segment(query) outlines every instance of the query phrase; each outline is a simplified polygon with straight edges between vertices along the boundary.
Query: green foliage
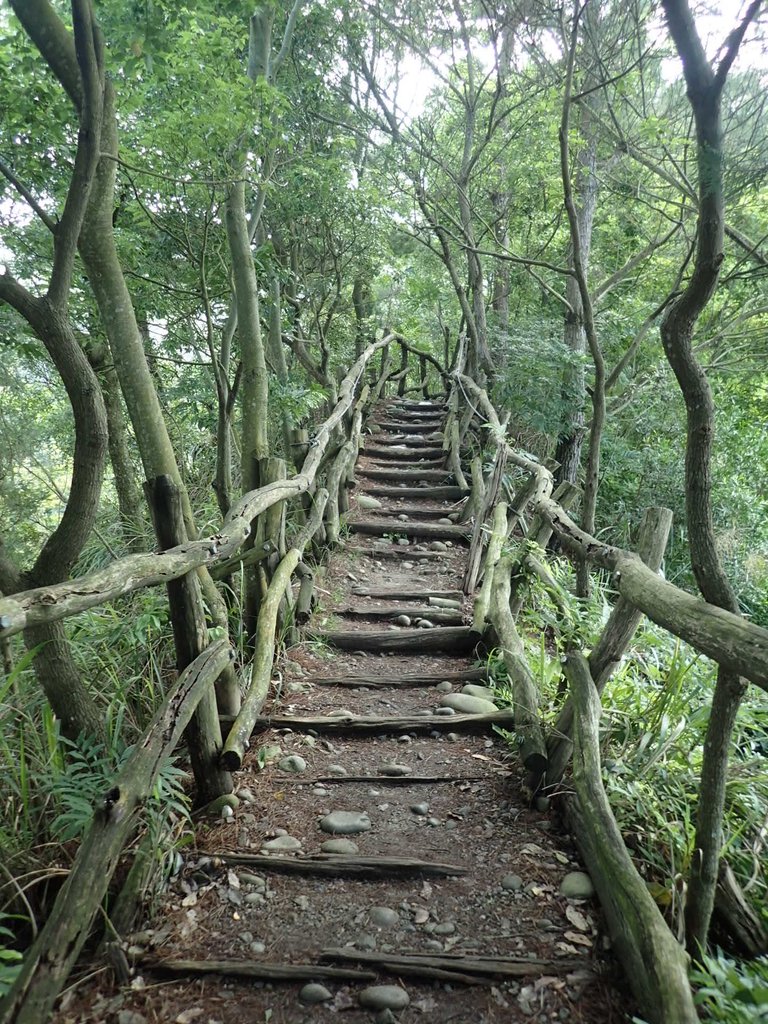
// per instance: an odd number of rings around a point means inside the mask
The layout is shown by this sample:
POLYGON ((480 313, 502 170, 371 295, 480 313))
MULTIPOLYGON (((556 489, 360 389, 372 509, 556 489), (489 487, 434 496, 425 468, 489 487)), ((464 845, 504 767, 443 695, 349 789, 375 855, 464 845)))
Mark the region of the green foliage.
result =
POLYGON ((737 963, 718 952, 717 955, 705 956, 702 963, 696 966, 691 973, 691 981, 697 989, 695 1002, 706 1014, 707 1019, 725 1024, 756 1024, 760 1021, 768 1020, 768 958, 762 958, 745 964, 737 963))
POLYGON ((15 938, 14 932, 2 922, 12 920, 9 915, 0 913, 0 1000, 7 993, 21 970, 23 956, 12 944, 15 938))

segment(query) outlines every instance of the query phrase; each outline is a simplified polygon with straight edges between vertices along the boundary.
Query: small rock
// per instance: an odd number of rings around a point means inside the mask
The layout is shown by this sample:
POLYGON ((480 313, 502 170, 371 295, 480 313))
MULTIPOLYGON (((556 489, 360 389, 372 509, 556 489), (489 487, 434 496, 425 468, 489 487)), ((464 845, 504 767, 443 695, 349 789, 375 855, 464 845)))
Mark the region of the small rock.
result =
POLYGON ((430 629, 435 628, 434 623, 430 620, 423 618, 419 618, 415 623, 418 628, 426 629, 430 629))
POLYGON ((550 807, 550 801, 548 797, 542 796, 538 796, 535 801, 535 809, 541 813, 545 813, 549 811, 550 807))
POLYGON ((409 546, 409 542, 408 538, 398 538, 397 541, 397 545, 402 547, 409 546))
POLYGON ((359 853, 359 847, 352 840, 344 839, 333 839, 325 841, 321 845, 322 852, 333 854, 353 855, 359 853))
POLYGON ((442 517, 436 521, 441 525, 453 525, 452 520, 447 517, 442 517))
POLYGON ((456 693, 447 695, 441 699, 440 706, 446 708, 450 708, 458 712, 466 714, 485 714, 497 711, 496 705, 490 701, 479 697, 472 696, 462 693, 456 693))
POLYGON ((436 925, 434 929, 434 934, 437 935, 446 935, 445 936, 454 934, 456 930, 455 924, 451 922, 444 922, 436 925))
POLYGON ((428 815, 429 811, 429 804, 425 802, 421 803, 417 803, 410 806, 410 810, 415 814, 419 816, 424 816, 428 815))
POLYGON ((293 901, 296 906, 301 910, 305 911, 309 909, 310 905, 309 898, 305 895, 300 895, 295 897, 293 901))
POLYGON ((329 775, 339 776, 343 776, 347 774, 347 770, 344 766, 337 764, 329 764, 326 770, 329 775))
POLYGON ((361 991, 358 998, 361 1006, 365 1008, 379 1011, 384 1009, 399 1010, 409 1005, 410 1001, 408 994, 405 990, 395 985, 379 985, 368 987, 361 991))
POLYGON ((443 542, 438 540, 434 540, 429 545, 429 549, 433 551, 440 552, 446 552, 448 549, 447 544, 443 542))
POLYGON ((358 949, 365 950, 375 950, 376 946, 376 939, 373 935, 363 934, 355 940, 354 944, 358 949))
POLYGON ((325 797, 329 795, 329 791, 322 786, 317 786, 312 789, 312 795, 318 797, 325 797))
POLYGON ((243 898, 243 902, 248 905, 259 905, 265 902, 265 897, 263 892, 253 892, 245 894, 243 898))
POLYGON ((243 871, 238 874, 241 885, 251 886, 257 889, 262 890, 266 888, 266 878, 243 871))
POLYGON ((411 625, 411 621, 410 617, 404 614, 397 615, 393 620, 393 623, 399 626, 405 627, 409 627, 411 625))
POLYGON ((405 561, 402 563, 402 567, 406 569, 413 569, 414 567, 414 563, 409 561, 405 561))
POLYGON ((495 695, 493 689, 489 687, 477 684, 467 683, 461 688, 461 693, 476 697, 490 701, 493 701, 495 695))
POLYGON ((433 817, 428 817, 427 822, 430 826, 435 827, 439 826, 441 823, 440 819, 433 817))
POLYGON ((301 988, 299 995, 300 1001, 306 1004, 315 1004, 327 1001, 332 998, 332 993, 324 986, 318 983, 308 983, 301 988))
POLYGON ((403 522, 407 522, 409 517, 405 514, 399 514, 397 517, 398 520, 403 522))
POLYGON ((302 773, 306 770, 307 764, 302 756, 294 754, 280 760, 278 766, 283 771, 298 774, 302 773))
POLYGON ((501 883, 503 889, 515 892, 520 890, 523 885, 523 879, 518 875, 510 873, 504 876, 501 883))
POLYGON ((432 713, 437 716, 448 717, 454 715, 456 712, 454 708, 449 706, 440 706, 433 709, 432 713))
POLYGON ((147 1019, 143 1014, 130 1010, 120 1010, 117 1017, 118 1024, 147 1024, 147 1019))
POLYGON ((251 943, 249 947, 252 953, 259 955, 264 953, 266 949, 265 942, 257 940, 251 943))
POLYGON ((411 774, 412 770, 408 765, 395 763, 388 763, 380 766, 377 770, 380 775, 391 777, 403 777, 411 774))
POLYGON ((364 510, 373 510, 382 508, 382 502, 375 497, 363 494, 360 494, 357 499, 358 506, 364 510))
POLYGON ((248 804, 252 804, 255 803, 255 798, 251 790, 247 788, 242 788, 237 791, 237 795, 239 799, 248 804))
POLYGON ((320 827, 322 831, 332 834, 354 834, 367 831, 371 828, 371 821, 366 812, 348 811, 334 811, 320 820, 320 827))
POLYGON ((560 884, 560 893, 567 898, 578 899, 583 899, 590 898, 594 893, 594 886, 588 874, 578 871, 567 873, 560 884))
POLYGON ((296 851, 300 849, 302 844, 300 840, 290 835, 281 835, 263 844, 262 849, 267 852, 279 852, 296 851))
POLYGON ((444 693, 448 693, 452 692, 453 686, 451 682, 446 680, 439 683, 435 688, 439 692, 444 693))
POLYGON ((397 911, 387 907, 378 906, 372 908, 369 913, 369 918, 372 924, 379 928, 393 928, 399 921, 399 916, 397 911))

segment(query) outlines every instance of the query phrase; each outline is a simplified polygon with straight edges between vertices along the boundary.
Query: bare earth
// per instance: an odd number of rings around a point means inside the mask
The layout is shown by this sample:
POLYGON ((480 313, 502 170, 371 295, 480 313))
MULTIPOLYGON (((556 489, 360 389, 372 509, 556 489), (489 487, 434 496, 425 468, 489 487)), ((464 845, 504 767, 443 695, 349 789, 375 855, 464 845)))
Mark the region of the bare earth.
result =
MULTIPOLYGON (((461 589, 467 546, 455 539, 436 557, 420 561, 432 541, 412 541, 406 557, 383 557, 397 545, 397 516, 384 539, 354 534, 331 559, 305 640, 282 660, 274 699, 265 712, 283 715, 425 716, 424 730, 394 729, 369 736, 270 728, 255 736, 236 783, 241 800, 232 817, 198 825, 195 847, 183 849, 184 864, 167 889, 158 913, 129 943, 130 984, 120 989, 107 971, 90 972, 66 994, 55 1019, 59 1024, 144 1024, 151 1021, 184 1024, 348 1024, 438 1022, 469 1024, 560 1021, 606 1024, 631 1020, 632 1006, 602 930, 599 908, 593 901, 568 899, 559 893, 564 875, 581 869, 570 841, 551 812, 530 809, 521 790, 522 772, 505 737, 494 732, 450 732, 450 719, 431 715, 444 694, 431 685, 389 688, 322 686, 317 678, 443 673, 483 666, 470 657, 435 654, 384 654, 334 650, 322 641, 324 633, 337 630, 398 630, 389 619, 338 617, 335 608, 396 603, 355 595, 354 587, 382 587, 395 592, 461 589), (299 859, 320 854, 322 843, 334 837, 320 830, 319 819, 333 811, 366 812, 371 828, 350 836, 362 857, 415 859, 463 869, 465 874, 367 878, 293 874, 218 859, 224 854, 259 854, 267 841, 285 834, 301 842, 297 851, 271 853, 271 857, 299 859), (218 973, 169 975, 156 961, 184 960, 308 966, 305 979, 286 981, 239 979, 218 973), (398 986, 410 999, 403 1009, 370 1009, 359 1006, 359 994, 370 985, 398 986), (472 973, 471 961, 541 959, 518 977, 472 973), (320 976, 318 965, 373 972, 369 981, 320 976), (309 980, 324 985, 330 998, 308 1005, 298 995, 309 980), (300 755, 306 766, 298 775, 278 766, 289 755, 300 755), (409 972, 435 963, 452 973, 431 978, 409 972), (386 964, 386 958, 417 954, 417 965, 386 964), (380 773, 393 763, 409 773, 394 779, 380 773), (379 957, 380 964, 352 962, 355 955, 379 957), (383 553, 363 554, 379 544, 383 553)), ((435 509, 457 510, 449 501, 380 498, 386 510, 407 507, 410 522, 437 522, 435 509), (420 506, 431 513, 420 520, 414 511, 420 506)), ((348 522, 382 518, 382 510, 362 512, 354 499, 348 522)), ((362 454, 359 468, 387 465, 362 454)), ((381 433, 375 445, 404 443, 381 433)), ((360 475, 356 496, 373 482, 360 475)), ((464 602, 465 623, 471 621, 471 602, 464 602)), ((452 679, 452 692, 460 692, 464 681, 452 679)))

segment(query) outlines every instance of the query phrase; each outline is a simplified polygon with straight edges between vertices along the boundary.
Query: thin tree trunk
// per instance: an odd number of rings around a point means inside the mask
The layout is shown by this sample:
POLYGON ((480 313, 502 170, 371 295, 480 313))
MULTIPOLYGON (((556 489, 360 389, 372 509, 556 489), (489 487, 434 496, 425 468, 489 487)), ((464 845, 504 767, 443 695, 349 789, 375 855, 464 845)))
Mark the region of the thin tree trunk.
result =
MULTIPOLYGON (((697 320, 715 292, 723 257, 724 215, 723 148, 721 97, 727 75, 749 24, 759 10, 760 0, 753 0, 736 30, 727 37, 717 69, 713 70, 705 54, 687 0, 661 0, 670 33, 680 56, 696 130, 698 177, 698 203, 697 244, 692 274, 681 296, 669 307, 661 326, 662 343, 686 403, 687 435, 685 467, 687 524, 692 567, 702 596, 709 602, 738 614, 738 600, 722 567, 716 545, 711 498, 711 464, 715 419, 714 401, 707 377, 693 350, 692 337, 697 320)), ((689 951, 697 956, 706 946, 717 881, 731 731, 746 685, 739 676, 720 667, 704 745, 704 757, 697 809, 695 851, 691 867, 686 915, 686 935, 689 951)))

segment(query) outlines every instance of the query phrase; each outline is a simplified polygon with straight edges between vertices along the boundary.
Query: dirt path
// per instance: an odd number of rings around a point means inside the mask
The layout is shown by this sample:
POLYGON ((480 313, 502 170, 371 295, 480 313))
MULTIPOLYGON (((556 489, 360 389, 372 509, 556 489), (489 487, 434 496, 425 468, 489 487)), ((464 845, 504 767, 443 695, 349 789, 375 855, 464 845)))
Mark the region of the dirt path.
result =
POLYGON ((630 1019, 617 970, 607 955, 593 900, 565 897, 563 881, 584 882, 572 847, 548 812, 528 809, 520 790, 521 774, 506 741, 489 723, 448 707, 465 687, 483 687, 487 674, 473 658, 467 601, 456 608, 468 548, 455 524, 457 505, 438 496, 455 483, 440 467, 439 407, 392 403, 377 415, 382 427, 361 456, 348 540, 329 565, 307 639, 284 660, 279 696, 267 711, 281 719, 255 737, 238 780, 239 805, 232 816, 198 830, 197 843, 166 895, 153 927, 133 936, 129 953, 136 966, 132 987, 119 991, 98 979, 69 993, 56 1019, 60 1022, 218 1024, 303 1024, 435 1021, 474 1022, 561 1021, 606 1024, 630 1019), (229 963, 213 973, 168 975, 146 959, 229 963), (390 719, 360 735, 350 729, 356 717, 390 719), (278 982, 277 966, 305 965, 304 977, 278 982), (323 727, 284 721, 335 716, 323 727), (225 976, 248 967, 262 969, 261 978, 225 976), (418 531, 426 523, 433 528, 405 543, 399 531, 418 531), (339 971, 368 972, 361 979, 332 975, 339 971), (382 522, 378 537, 360 523, 382 522), (411 624, 392 625, 396 613, 406 614, 411 624), (377 495, 381 508, 360 508, 377 495), (322 874, 331 865, 340 875, 322 874))

